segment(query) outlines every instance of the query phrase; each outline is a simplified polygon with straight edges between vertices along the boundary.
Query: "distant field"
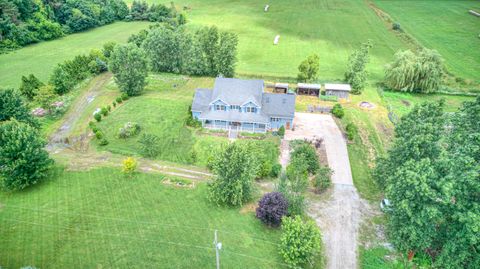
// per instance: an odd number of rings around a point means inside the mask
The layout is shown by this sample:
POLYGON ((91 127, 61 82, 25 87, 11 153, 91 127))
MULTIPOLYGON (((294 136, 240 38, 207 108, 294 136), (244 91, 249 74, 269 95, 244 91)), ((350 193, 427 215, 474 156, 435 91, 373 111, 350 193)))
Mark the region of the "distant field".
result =
MULTIPOLYGON (((309 54, 316 53, 320 56, 320 79, 327 80, 342 79, 348 56, 363 42, 372 39, 375 45, 372 51, 372 62, 369 66, 372 76, 378 79, 383 76, 383 65, 390 60, 394 52, 403 47, 399 40, 390 32, 363 1, 353 0, 306 0, 302 1, 280 0, 269 3, 271 8, 266 14, 263 9, 266 2, 261 2, 254 0, 231 1, 221 0, 195 0, 189 1, 182 0, 174 2, 178 8, 189 7, 188 18, 190 27, 196 27, 208 25, 216 25, 222 29, 234 32, 239 35, 239 61, 237 72, 240 76, 265 76, 294 78, 297 74, 297 67, 309 54), (280 35, 280 43, 276 46, 272 45, 275 35, 280 35)), ((150 3, 157 2, 170 3, 170 1, 158 0, 160 1, 149 0, 150 3)))
POLYGON ((467 13, 470 8, 480 12, 480 1, 455 1, 451 0, 441 1, 421 0, 411 1, 389 0, 375 0, 375 3, 382 9, 391 15, 393 19, 399 22, 402 28, 421 42, 424 46, 438 50, 445 58, 448 69, 456 75, 468 79, 473 79, 480 82, 480 18, 467 13))
POLYGON ((0 192, 0 267, 5 268, 18 268, 30 266, 37 268, 215 268, 215 251, 213 245, 214 229, 218 229, 219 240, 223 245, 221 256, 221 268, 288 268, 283 265, 277 247, 280 234, 278 229, 269 229, 255 218, 253 212, 214 206, 206 200, 206 187, 204 183, 197 183, 195 189, 175 187, 163 184, 164 177, 160 175, 139 173, 130 179, 122 175, 119 168, 105 168, 88 171, 78 172, 59 171, 47 181, 27 190, 12 194, 0 192))
POLYGON ((131 34, 135 33, 149 26, 148 22, 119 22, 108 25, 84 32, 69 35, 57 40, 41 42, 37 44, 31 45, 4 55, 0 55, 0 87, 19 87, 21 76, 33 73, 42 81, 47 81, 54 67, 58 63, 82 53, 86 53, 93 48, 100 48, 105 43, 110 41, 125 42, 131 34))

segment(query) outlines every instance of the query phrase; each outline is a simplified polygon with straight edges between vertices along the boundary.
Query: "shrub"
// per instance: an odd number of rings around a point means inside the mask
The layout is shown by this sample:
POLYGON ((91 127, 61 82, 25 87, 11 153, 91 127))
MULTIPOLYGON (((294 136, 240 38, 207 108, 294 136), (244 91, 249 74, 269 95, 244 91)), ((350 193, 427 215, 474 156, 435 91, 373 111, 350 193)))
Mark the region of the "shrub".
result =
POLYGON ((291 164, 300 163, 304 163, 307 167, 307 171, 311 174, 315 174, 315 173, 319 168, 319 161, 315 148, 307 142, 303 142, 303 143, 295 148, 291 154, 291 164))
POLYGON ((269 176, 271 172, 272 168, 272 164, 270 160, 266 160, 261 163, 259 170, 257 174, 257 177, 262 178, 269 176))
POLYGON ((100 140, 101 139, 104 137, 103 133, 101 131, 97 129, 95 133, 94 131, 96 139, 100 140))
POLYGON ((113 101, 112 104, 114 108, 116 107, 117 103, 116 101, 113 101))
POLYGON ((279 164, 277 163, 273 165, 271 170, 270 175, 271 177, 276 178, 280 175, 282 168, 283 167, 279 164))
POLYGON ((332 109, 331 113, 336 117, 341 119, 342 118, 343 118, 345 112, 344 111, 343 107, 339 104, 335 104, 332 109))
POLYGON ((123 102, 123 101, 122 97, 117 97, 116 100, 117 103, 119 104, 123 102))
POLYGON ((141 153, 143 156, 153 158, 157 156, 160 152, 159 138, 155 135, 149 134, 143 134, 141 138, 137 141, 141 144, 141 153))
POLYGON ((282 217, 286 215, 288 211, 288 204, 285 198, 282 193, 276 192, 272 192, 270 193, 266 193, 261 199, 258 204, 256 211, 256 217, 260 219, 264 223, 269 226, 277 227, 281 224, 282 217))
POLYGON ((134 173, 136 171, 137 167, 137 162, 133 157, 129 157, 123 160, 123 165, 122 172, 125 174, 130 175, 134 173))
POLYGON ((121 98, 124 102, 125 101, 129 99, 129 95, 126 93, 122 93, 121 98))
POLYGON ((283 125, 278 129, 277 133, 279 136, 283 138, 285 134, 285 128, 283 125))
POLYGON ((358 132, 358 130, 356 126, 352 123, 348 123, 346 127, 347 136, 349 140, 353 140, 357 134, 358 132))
POLYGON ((324 191, 331 186, 331 177, 332 171, 330 168, 326 167, 321 167, 317 172, 313 181, 313 184, 317 192, 319 193, 324 191))
POLYGON ((289 217, 284 217, 282 227, 283 232, 281 236, 280 253, 286 263, 294 267, 302 267, 308 264, 313 264, 315 257, 321 252, 321 237, 319 229, 313 221, 309 220, 304 222, 299 216, 293 218, 289 217))
POLYGON ((396 22, 393 22, 392 27, 393 30, 398 31, 402 31, 400 23, 396 22))
POLYGON ((108 144, 110 142, 105 138, 104 138, 100 140, 99 143, 100 146, 104 146, 108 144))
POLYGON ((124 139, 135 136, 136 135, 141 131, 141 128, 139 124, 134 122, 127 122, 123 127, 119 129, 119 138, 123 138, 124 139))
POLYGON ((98 122, 100 122, 102 117, 101 115, 102 114, 98 112, 94 114, 94 119, 98 122))
POLYGON ((104 117, 108 115, 108 109, 106 107, 102 107, 100 112, 104 117))
POLYGON ((89 128, 94 129, 92 128, 96 126, 95 123, 96 122, 91 121, 90 120, 88 124, 89 128))
POLYGON ((107 107, 108 112, 112 111, 111 110, 111 106, 109 104, 107 107))

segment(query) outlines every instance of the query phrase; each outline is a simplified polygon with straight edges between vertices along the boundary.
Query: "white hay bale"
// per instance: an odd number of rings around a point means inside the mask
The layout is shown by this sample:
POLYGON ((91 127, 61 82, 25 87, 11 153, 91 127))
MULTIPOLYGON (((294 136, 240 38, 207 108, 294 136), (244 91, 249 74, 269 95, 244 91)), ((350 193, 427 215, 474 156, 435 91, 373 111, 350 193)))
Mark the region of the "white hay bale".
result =
POLYGON ((277 45, 279 41, 280 35, 276 35, 276 36, 274 40, 274 45, 277 45))
POLYGON ((480 17, 480 13, 477 12, 473 10, 469 10, 469 13, 475 16, 480 17))
POLYGON ((267 12, 268 12, 269 7, 268 3, 264 8, 264 11, 267 12))

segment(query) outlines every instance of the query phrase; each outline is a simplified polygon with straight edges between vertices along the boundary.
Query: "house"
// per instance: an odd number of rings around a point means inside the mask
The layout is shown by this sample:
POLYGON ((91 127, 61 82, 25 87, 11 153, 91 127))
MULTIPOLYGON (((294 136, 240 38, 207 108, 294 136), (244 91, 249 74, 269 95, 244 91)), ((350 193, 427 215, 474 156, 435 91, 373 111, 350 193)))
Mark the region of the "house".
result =
POLYGON ((321 85, 319 84, 297 83, 297 94, 302 95, 309 95, 316 96, 318 97, 320 93, 321 85))
POLYGON ((283 126, 287 129, 293 128, 293 123, 295 108, 295 95, 289 94, 284 94, 268 93, 264 92, 264 80, 246 80, 230 78, 216 78, 213 89, 196 89, 192 104, 192 116, 201 122, 204 128, 231 130, 236 130, 246 132, 264 132, 277 129, 283 126))
POLYGON ((348 99, 349 95, 349 93, 351 90, 351 86, 348 84, 325 84, 325 92, 327 96, 336 96, 339 98, 348 99))

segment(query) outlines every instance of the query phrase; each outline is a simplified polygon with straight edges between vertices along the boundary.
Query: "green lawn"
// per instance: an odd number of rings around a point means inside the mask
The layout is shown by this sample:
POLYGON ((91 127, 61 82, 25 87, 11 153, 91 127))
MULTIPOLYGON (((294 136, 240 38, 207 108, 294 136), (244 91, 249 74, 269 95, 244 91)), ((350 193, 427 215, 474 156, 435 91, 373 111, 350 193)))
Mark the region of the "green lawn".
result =
POLYGON ((445 59, 448 69, 456 75, 468 79, 473 79, 480 83, 480 41, 479 37, 480 31, 480 19, 468 13, 469 8, 480 12, 480 1, 450 0, 442 1, 420 0, 406 2, 398 0, 375 0, 375 3, 382 9, 391 15, 394 20, 399 22, 404 30, 415 37, 420 43, 426 47, 438 50, 445 59))
POLYGON ((0 55, 0 87, 18 87, 21 81, 21 76, 32 73, 46 83, 54 67, 59 63, 65 60, 70 59, 79 54, 87 53, 93 48, 101 48, 103 44, 110 41, 125 42, 131 34, 137 33, 139 30, 147 28, 148 22, 117 22, 112 24, 87 31, 66 36, 62 38, 51 41, 47 41, 25 47, 7 54, 0 55))
POLYGON ((5 268, 18 268, 30 265, 39 268, 215 268, 215 253, 212 243, 215 229, 219 229, 218 236, 223 245, 221 253, 221 268, 285 268, 278 253, 279 230, 267 228, 255 218, 253 212, 236 209, 219 208, 206 201, 206 184, 200 183, 194 188, 180 188, 163 184, 164 177, 160 175, 140 173, 131 178, 124 177, 117 169, 104 168, 81 172, 68 172, 58 169, 48 181, 24 191, 11 194, 0 192, 0 267, 5 268))

